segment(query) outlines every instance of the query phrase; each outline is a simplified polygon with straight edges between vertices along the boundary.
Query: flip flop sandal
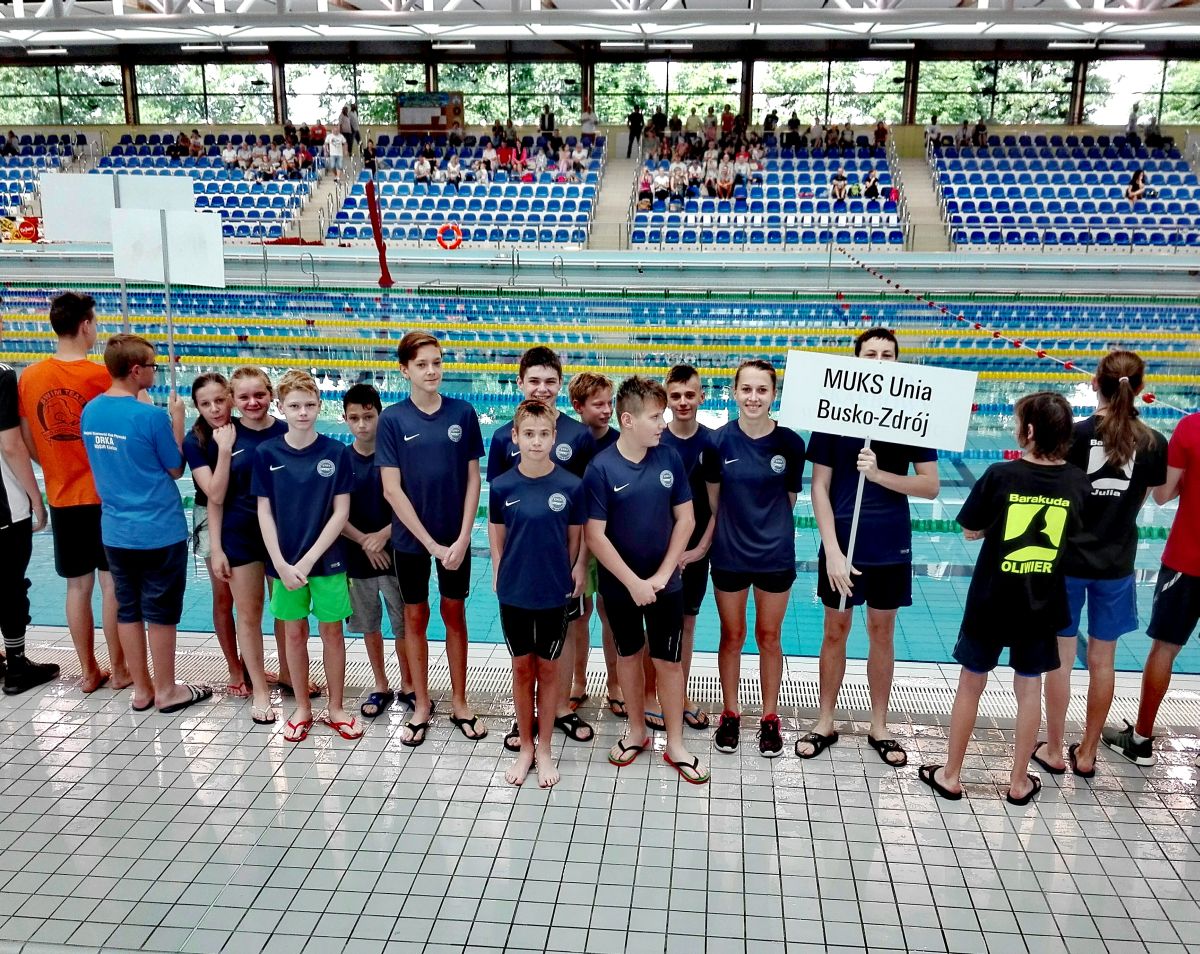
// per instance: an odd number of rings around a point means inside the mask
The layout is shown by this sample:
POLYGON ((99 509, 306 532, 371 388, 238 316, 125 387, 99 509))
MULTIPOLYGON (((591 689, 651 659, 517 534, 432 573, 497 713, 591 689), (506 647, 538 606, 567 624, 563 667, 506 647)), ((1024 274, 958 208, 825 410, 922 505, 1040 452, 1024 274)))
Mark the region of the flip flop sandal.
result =
POLYGON ((921 782, 927 785, 940 797, 946 800, 954 801, 961 800, 963 796, 963 791, 953 792, 937 781, 935 772, 943 765, 929 764, 920 767, 918 777, 921 782))
POLYGON ((686 725, 692 729, 701 730, 708 728, 710 724, 710 720, 708 714, 702 708, 698 707, 690 710, 684 709, 683 718, 686 725))
POLYGON ((609 711, 615 716, 622 719, 628 719, 628 714, 627 709, 624 701, 610 696, 606 698, 609 711))
POLYGON ((408 730, 409 734, 408 740, 402 737, 400 741, 403 746, 411 748, 415 748, 421 746, 426 739, 426 733, 430 723, 428 720, 420 723, 415 723, 410 720, 405 722, 402 728, 408 730))
POLYGON ((396 694, 396 699, 407 708, 415 711, 416 697, 415 691, 403 692, 403 691, 396 694))
POLYGON ((648 738, 641 746, 626 746, 623 739, 617 741, 616 746, 620 753, 619 757, 614 758, 611 749, 608 758, 610 763, 620 768, 630 765, 636 760, 637 756, 650 747, 652 740, 648 738))
POLYGON ((486 725, 482 726, 478 725, 478 715, 474 715, 468 719, 461 719, 451 715, 450 720, 459 730, 464 737, 471 741, 479 741, 483 739, 487 736, 488 732, 486 725), (467 729, 468 725, 474 734, 468 734, 467 729))
POLYGON ((811 732, 799 739, 795 745, 795 754, 802 759, 811 759, 816 757, 833 745, 839 740, 839 734, 836 730, 827 735, 811 732), (800 746, 803 742, 813 746, 814 751, 808 754, 801 752, 800 746))
POLYGON ((576 710, 588 701, 589 696, 586 692, 584 694, 576 696, 571 696, 569 700, 572 709, 576 710))
POLYGON ((135 712, 145 712, 154 708, 154 702, 152 700, 143 706, 137 706, 131 702, 131 710, 135 712))
POLYGON ((1086 771, 1079 769, 1077 759, 1077 750, 1080 746, 1080 743, 1072 743, 1068 749, 1068 758, 1073 774, 1081 778, 1090 779, 1095 777, 1096 772, 1095 763, 1091 769, 1086 771))
POLYGON ((511 728, 504 738, 503 743, 504 748, 509 752, 518 753, 520 750, 520 736, 518 724, 514 721, 511 728))
POLYGON ((276 712, 271 706, 261 708, 257 707, 251 707, 252 720, 255 724, 262 725, 271 725, 276 723, 277 719, 276 712))
POLYGON ((1038 794, 1042 790, 1042 785, 1040 777, 1029 772, 1027 776, 1032 783, 1032 788, 1025 796, 1018 798, 1013 796, 1010 790, 1006 792, 1006 801, 1010 804, 1016 806, 1024 806, 1029 804, 1038 794))
POLYGON ((665 720, 663 714, 646 710, 644 714, 644 719, 646 727, 654 731, 665 731, 665 720))
POLYGON ((298 723, 295 723, 289 720, 285 723, 285 731, 283 736, 285 740, 290 743, 298 743, 304 741, 307 737, 313 725, 313 719, 310 717, 298 723))
MULTIPOLYGON (((283 694, 294 697, 295 693, 294 687, 290 684, 278 680, 276 684, 283 694)), ((310 699, 321 697, 323 691, 321 687, 312 686, 308 694, 310 699)))
POLYGON ((594 736, 594 732, 591 726, 579 717, 576 713, 572 712, 567 715, 555 718, 554 723, 555 727, 561 729, 568 738, 577 742, 589 742, 594 736), (582 731, 586 731, 587 735, 580 735, 582 731))
POLYGON ((877 739, 869 734, 867 738, 869 744, 879 755, 882 761, 887 765, 894 768, 899 768, 907 765, 908 759, 906 751, 896 739, 877 739), (893 752, 899 752, 903 757, 901 761, 888 760, 887 755, 893 752))
POLYGON ((1053 775, 1064 775, 1067 770, 1066 766, 1062 767, 1056 767, 1046 761, 1037 755, 1038 748, 1048 743, 1039 739, 1029 759, 1036 763, 1044 770, 1053 775))
POLYGON ((373 719, 382 714, 388 709, 396 698, 396 694, 390 690, 382 692, 372 692, 360 707, 360 712, 364 717, 373 719), (374 707, 374 712, 368 712, 367 707, 374 707))
POLYGON ((711 773, 706 770, 703 774, 699 770, 699 757, 692 757, 691 761, 675 761, 664 751, 663 756, 666 763, 675 769, 684 780, 692 784, 703 784, 709 781, 711 773))
POLYGON ((238 698, 245 698, 251 693, 251 683, 247 680, 237 683, 230 683, 225 686, 224 692, 229 695, 238 698))
POLYGON ((353 741, 361 738, 364 733, 364 727, 354 716, 348 721, 336 721, 331 718, 328 713, 324 713, 321 717, 320 721, 346 740, 353 741))
POLYGON ((183 687, 189 691, 189 698, 182 701, 160 709, 160 714, 173 714, 182 711, 192 705, 211 698, 213 694, 211 687, 195 685, 187 685, 183 687))

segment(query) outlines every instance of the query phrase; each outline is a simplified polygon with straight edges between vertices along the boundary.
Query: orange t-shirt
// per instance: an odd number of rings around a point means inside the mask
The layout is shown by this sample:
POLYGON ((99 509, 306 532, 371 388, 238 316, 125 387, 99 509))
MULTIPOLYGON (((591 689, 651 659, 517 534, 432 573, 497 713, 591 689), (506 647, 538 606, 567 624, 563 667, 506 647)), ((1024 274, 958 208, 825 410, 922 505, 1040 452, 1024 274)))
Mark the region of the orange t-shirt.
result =
POLYGON ((65 360, 52 357, 27 367, 21 375, 18 384, 21 416, 28 422, 39 461, 42 467, 48 501, 53 508, 100 503, 81 438, 81 416, 84 405, 111 386, 111 378, 104 366, 88 360, 65 360))

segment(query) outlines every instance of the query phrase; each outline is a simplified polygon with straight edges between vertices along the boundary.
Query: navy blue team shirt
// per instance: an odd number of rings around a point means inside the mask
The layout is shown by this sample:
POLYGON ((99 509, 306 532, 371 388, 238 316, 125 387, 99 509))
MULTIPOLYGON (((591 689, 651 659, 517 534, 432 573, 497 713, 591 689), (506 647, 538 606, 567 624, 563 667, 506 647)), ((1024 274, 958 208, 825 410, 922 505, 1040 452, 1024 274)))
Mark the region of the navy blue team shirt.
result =
MULTIPOLYGON (((560 412, 555 422, 556 438, 550 460, 581 479, 596 451, 595 442, 589 429, 578 421, 560 412)), ((510 420, 499 427, 492 435, 487 466, 487 475, 489 482, 504 473, 516 467, 520 459, 520 452, 513 440, 513 422, 510 420)))
MULTIPOLYGON (((376 446, 376 466, 399 468, 402 487, 422 524, 438 544, 448 547, 458 538, 462 525, 470 462, 484 455, 482 436, 476 412, 470 404, 459 399, 442 397, 442 403, 434 413, 428 414, 418 409, 409 398, 385 409, 379 421, 376 446)), ((392 539, 394 550, 401 553, 426 554, 426 550, 412 533, 393 514, 392 539)))
MULTIPOLYGON (((375 462, 375 454, 363 455, 351 446, 347 456, 353 475, 348 523, 363 533, 373 533, 390 525, 392 511, 383 494, 381 474, 375 462)), ((348 576, 353 579, 365 579, 392 574, 392 569, 378 569, 373 566, 360 545, 346 541, 346 560, 348 576)), ((383 551, 391 556, 392 548, 390 540, 383 551)))
MULTIPOLYGON (((266 497, 271 503, 281 554, 286 562, 294 565, 312 548, 332 515, 335 495, 350 494, 355 483, 348 448, 330 437, 318 434, 316 440, 305 449, 292 448, 282 436, 263 443, 255 453, 252 487, 255 497, 266 497)), ((346 572, 343 538, 339 536, 313 566, 309 576, 330 576, 346 572)), ((268 575, 279 577, 271 560, 266 565, 268 575)))
POLYGON ((515 467, 489 482, 489 522, 506 527, 506 536, 497 578, 497 596, 500 604, 531 610, 548 609, 565 606, 573 588, 567 528, 585 524, 587 517, 582 481, 563 467, 556 466, 549 474, 536 478, 528 477, 515 467))
POLYGON ((693 497, 693 508, 696 525, 688 544, 689 550, 697 546, 712 516, 707 493, 706 477, 712 465, 711 458, 714 452, 713 430, 699 423, 696 433, 689 438, 680 438, 667 429, 662 433, 660 444, 673 450, 679 455, 684 465, 693 497))
MULTIPOLYGON (((231 454, 229 477, 222 512, 222 549, 238 552, 237 541, 262 539, 257 514, 257 499, 252 489, 254 465, 257 449, 266 442, 286 434, 288 429, 286 422, 272 418, 267 429, 256 431, 247 427, 237 417, 233 421, 236 435, 231 454), (229 547, 225 541, 233 539, 236 546, 229 547)), ((208 466, 215 471, 219 453, 216 443, 211 439, 202 450, 194 440, 185 439, 183 448, 186 460, 193 471, 198 467, 208 466)))
MULTIPOLYGON (((637 463, 627 460, 614 445, 596 455, 585 476, 589 519, 606 521, 606 535, 624 561, 639 578, 647 579, 657 572, 667 551, 675 521, 673 507, 692 500, 692 494, 682 460, 676 452, 660 445, 648 449, 642 461, 637 463)), ((673 592, 681 587, 680 573, 676 568, 663 592, 673 592)), ((600 575, 615 579, 601 563, 600 575)))
MULTIPOLYGON (((873 566, 912 562, 912 540, 908 496, 865 480, 861 505, 859 529, 853 561, 856 566, 873 566)), ((836 535, 844 554, 847 550, 858 482, 857 458, 865 443, 864 438, 837 436, 815 432, 809 438, 808 461, 831 467, 830 499, 835 518, 836 535)), ((873 440, 871 445, 880 470, 903 476, 908 474, 910 464, 937 461, 937 451, 873 440)))
POLYGON ((778 424, 766 435, 755 439, 746 435, 735 419, 712 433, 713 452, 706 481, 721 485, 716 527, 711 554, 712 567, 727 572, 742 573, 791 571, 795 566, 793 505, 788 495, 801 492, 805 457, 805 442, 795 431, 778 424))

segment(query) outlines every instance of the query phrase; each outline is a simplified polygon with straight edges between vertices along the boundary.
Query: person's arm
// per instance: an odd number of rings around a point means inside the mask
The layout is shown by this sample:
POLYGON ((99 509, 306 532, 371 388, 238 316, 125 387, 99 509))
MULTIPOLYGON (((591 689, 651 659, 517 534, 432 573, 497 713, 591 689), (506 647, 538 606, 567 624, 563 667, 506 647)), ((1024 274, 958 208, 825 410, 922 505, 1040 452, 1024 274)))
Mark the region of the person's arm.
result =
POLYGON ((304 585, 307 581, 297 568, 287 563, 283 558, 278 539, 277 529, 269 498, 261 495, 258 499, 258 517, 265 547, 282 584, 289 590, 294 590, 304 585))
POLYGON ((492 571, 492 586, 493 592, 497 590, 499 569, 506 541, 506 527, 503 523, 488 522, 488 534, 492 571))
POLYGON ((841 548, 837 537, 835 516, 830 498, 832 468, 828 465, 813 463, 810 489, 814 515, 826 557, 826 572, 832 588, 841 595, 849 596, 851 592, 851 575, 860 575, 860 571, 850 565, 841 548))
POLYGON ((648 581, 654 588, 655 592, 663 590, 678 568, 680 560, 695 527, 695 522, 692 501, 688 499, 674 506, 672 510, 675 520, 667 550, 658 570, 648 581))
POLYGON ((443 558, 448 549, 438 543, 423 525, 410 500, 402 487, 399 467, 384 466, 380 468, 384 495, 396 516, 405 527, 430 554, 445 563, 443 558))
POLYGON ((864 475, 866 480, 885 488, 905 495, 927 499, 936 499, 940 489, 940 480, 936 461, 914 463, 915 475, 899 475, 878 468, 876 455, 874 451, 864 447, 858 454, 858 471, 864 475))
POLYGON ((172 427, 172 431, 179 454, 180 460, 179 472, 171 475, 177 479, 183 473, 182 458, 182 449, 186 426, 184 402, 173 389, 168 400, 168 410, 172 427))
POLYGON ((446 549, 446 555, 442 562, 447 570, 455 570, 461 565, 470 547, 472 529, 478 510, 481 488, 480 462, 476 459, 468 462, 468 480, 459 535, 451 546, 446 549))
MULTIPOLYGON (((348 518, 350 503, 350 493, 339 493, 334 496, 331 515, 314 544, 295 565, 295 570, 306 579, 312 569, 340 536, 348 518)), ((261 521, 261 498, 260 500, 260 523, 261 521)))
POLYGON ((623 559, 606 535, 607 520, 590 518, 585 528, 585 539, 588 547, 598 560, 629 592, 637 605, 642 606, 655 602, 656 592, 651 583, 638 577, 623 559))
POLYGON ((40 490, 32 466, 31 458, 22 436, 22 425, 0 431, 0 453, 29 498, 33 516, 33 532, 38 532, 46 526, 47 514, 40 490))
POLYGON ((222 502, 213 500, 210 495, 207 505, 207 511, 210 553, 209 564, 213 574, 216 578, 228 582, 232 577, 231 567, 223 549, 222 528, 224 507, 222 502))
POLYGON ((212 467, 193 467, 193 480, 208 497, 210 501, 215 500, 219 503, 223 503, 228 487, 232 458, 232 450, 236 440, 236 430, 231 423, 213 430, 211 438, 218 451, 216 465, 212 467))
POLYGON ((1155 502, 1160 506, 1164 505, 1179 496, 1182 491, 1184 476, 1184 469, 1168 466, 1166 480, 1162 485, 1153 488, 1152 492, 1155 502))
POLYGON ((31 460, 36 461, 40 463, 36 446, 34 442, 31 428, 26 418, 22 417, 20 423, 21 436, 31 460))
POLYGON ((713 537, 715 533, 720 484, 706 484, 708 500, 710 505, 710 515, 702 534, 695 547, 685 550, 680 559, 680 568, 703 559, 711 547, 713 537))

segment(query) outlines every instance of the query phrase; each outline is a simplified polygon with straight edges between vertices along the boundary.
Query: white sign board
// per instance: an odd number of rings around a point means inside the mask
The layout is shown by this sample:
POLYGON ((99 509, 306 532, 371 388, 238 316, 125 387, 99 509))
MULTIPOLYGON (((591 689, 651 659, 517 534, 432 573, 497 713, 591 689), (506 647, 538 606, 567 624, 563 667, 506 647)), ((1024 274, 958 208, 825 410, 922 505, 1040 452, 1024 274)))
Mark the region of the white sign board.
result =
POLYGON ((950 451, 964 450, 977 380, 977 372, 793 350, 788 353, 779 422, 793 428, 950 451))
MULTIPOLYGON (((169 275, 171 285, 194 285, 223 288, 225 284, 221 216, 215 213, 167 211, 166 216, 169 275)), ((151 209, 122 209, 112 210, 112 227, 114 270, 116 278, 135 281, 164 282, 161 213, 151 209)))
MULTIPOLYGON (((46 173, 40 179, 42 202, 43 232, 48 242, 81 242, 109 244, 112 240, 111 212, 118 205, 114 195, 113 174, 96 174, 46 173)), ((117 177, 120 208, 186 210, 194 209, 193 179, 189 176, 121 175, 117 177)))

